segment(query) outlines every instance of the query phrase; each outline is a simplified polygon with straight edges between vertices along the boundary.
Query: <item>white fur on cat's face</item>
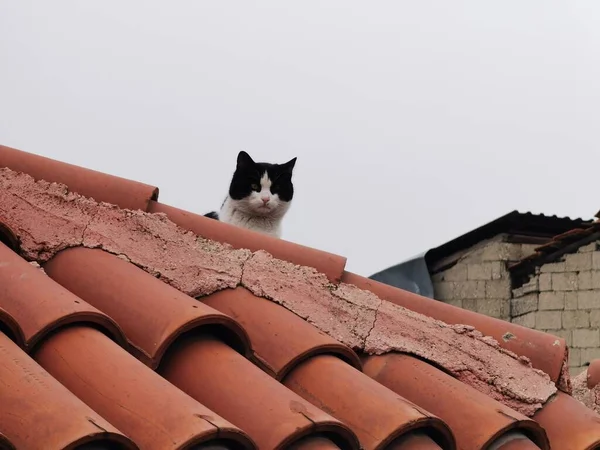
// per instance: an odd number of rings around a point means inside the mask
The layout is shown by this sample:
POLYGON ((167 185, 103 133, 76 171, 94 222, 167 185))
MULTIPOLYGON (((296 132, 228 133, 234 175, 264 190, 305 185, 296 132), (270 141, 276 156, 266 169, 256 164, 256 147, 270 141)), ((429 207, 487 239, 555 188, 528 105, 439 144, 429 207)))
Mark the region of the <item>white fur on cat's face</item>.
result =
POLYGON ((280 200, 278 194, 273 194, 270 190, 272 183, 266 171, 260 179, 259 191, 254 190, 246 198, 239 200, 228 199, 235 204, 235 207, 244 213, 267 218, 280 218, 286 213, 290 205, 290 202, 285 202, 280 200))

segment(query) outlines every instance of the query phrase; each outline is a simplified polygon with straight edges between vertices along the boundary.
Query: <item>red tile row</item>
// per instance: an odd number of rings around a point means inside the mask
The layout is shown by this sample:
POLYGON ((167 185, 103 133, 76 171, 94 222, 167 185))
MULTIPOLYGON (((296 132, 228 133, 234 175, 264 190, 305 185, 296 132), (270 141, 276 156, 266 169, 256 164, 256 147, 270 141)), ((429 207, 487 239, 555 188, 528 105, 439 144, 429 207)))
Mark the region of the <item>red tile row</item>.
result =
MULTIPOLYGON (((52 439, 45 448, 76 448, 86 442, 110 442, 123 448, 187 448, 192 444, 210 443, 228 448, 357 448, 388 449, 523 448, 600 449, 600 417, 561 391, 529 419, 466 385, 428 363, 404 354, 359 355, 282 307, 241 288, 224 290, 196 301, 118 257, 101 251, 81 248, 63 250, 43 266, 47 275, 0 244, 0 327, 0 350, 11 356, 0 360, 0 381, 9 380, 4 389, 0 386, 0 404, 10 404, 9 412, 26 415, 26 421, 11 422, 5 409, 0 409, 0 447, 5 440, 20 449, 39 448, 39 439, 52 439), (35 400, 60 432, 46 437, 26 407, 35 400), (37 391, 27 384, 32 380, 44 380, 37 391)), ((0 165, 51 181, 64 182, 71 190, 124 207, 166 213, 171 220, 199 235, 251 250, 263 249, 281 259, 318 269, 333 282, 343 281, 371 291, 383 299, 449 323, 473 325, 511 351, 530 358, 534 366, 548 373, 562 390, 569 392, 569 380, 565 370, 566 343, 558 338, 420 297, 344 271, 345 258, 233 227, 158 203, 158 189, 0 146, 0 165)), ((1 241, 17 249, 20 231, 0 227, 1 241)))
MULTIPOLYGON (((561 377, 565 373, 564 364, 567 348, 564 339, 472 312, 413 294, 344 271, 345 258, 226 224, 157 202, 158 191, 143 184, 146 188, 143 202, 137 203, 133 209, 164 213, 176 224, 206 238, 229 243, 235 248, 262 249, 280 259, 315 268, 334 282, 341 280, 373 292, 382 298, 410 309, 452 324, 458 323, 472 325, 485 334, 493 337, 502 346, 520 355, 527 356, 535 367, 549 374, 552 380, 558 383, 559 387, 567 389, 561 377)), ((96 192, 94 198, 99 201, 111 202, 118 205, 132 204, 139 196, 127 193, 133 181, 117 178, 113 181, 115 188, 123 197, 108 197, 109 193, 102 190, 107 182, 100 182, 94 177, 85 177, 88 170, 21 151, 0 146, 0 167, 5 166, 15 170, 34 168, 33 178, 66 183, 75 191, 85 195, 89 192, 96 192), (79 183, 87 183, 84 187, 79 183)))
POLYGON ((14 408, 0 408, 0 422, 3 434, 19 449, 37 449, 42 442, 49 442, 45 448, 73 448, 86 442, 116 442, 124 448, 182 449, 205 442, 226 440, 235 448, 257 448, 247 434, 177 389, 125 350, 130 347, 120 327, 106 315, 55 282, 40 270, 29 264, 5 246, 0 243, 0 266, 1 303, 6 312, 20 327, 26 339, 20 350, 14 343, 10 348, 12 358, 2 358, 3 369, 9 373, 18 368, 28 376, 12 378, 0 385, 2 404, 7 396, 14 408), (36 417, 29 412, 31 405, 23 402, 29 395, 41 411, 48 411, 44 427, 33 427, 36 417), (10 422, 10 417, 30 417, 33 423, 27 426, 21 420, 10 422), (72 424, 70 428, 64 427, 63 420, 72 424), (112 431, 108 437, 103 430, 112 431))

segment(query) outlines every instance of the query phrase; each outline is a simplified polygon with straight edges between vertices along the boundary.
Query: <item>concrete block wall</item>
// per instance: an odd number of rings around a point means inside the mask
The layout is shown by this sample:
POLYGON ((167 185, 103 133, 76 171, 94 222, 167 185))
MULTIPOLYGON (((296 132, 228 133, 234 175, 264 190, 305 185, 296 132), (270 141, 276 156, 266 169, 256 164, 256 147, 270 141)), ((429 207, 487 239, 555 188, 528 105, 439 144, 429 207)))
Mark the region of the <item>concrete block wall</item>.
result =
POLYGON ((502 235, 438 262, 431 270, 435 298, 453 305, 550 333, 564 338, 569 346, 570 357, 569 362, 571 375, 578 375, 592 359, 600 358, 600 241, 580 247, 577 252, 565 255, 560 260, 540 266, 526 285, 512 291, 510 275, 507 269, 507 262, 517 261, 534 252, 537 245, 507 243, 502 235))
POLYGON ((571 375, 575 375, 581 372, 592 359, 600 358, 600 253, 598 243, 594 242, 580 248, 576 253, 566 255, 559 261, 540 266, 535 274, 526 285, 514 290, 511 302, 511 321, 532 328, 539 329, 564 338, 569 346, 569 362, 571 375))
POLYGON ((506 267, 508 261, 516 261, 533 252, 536 245, 504 243, 505 236, 500 235, 495 238, 481 243, 459 255, 455 255, 437 263, 437 268, 433 268, 434 297, 444 302, 504 320, 510 320, 511 279, 506 267))

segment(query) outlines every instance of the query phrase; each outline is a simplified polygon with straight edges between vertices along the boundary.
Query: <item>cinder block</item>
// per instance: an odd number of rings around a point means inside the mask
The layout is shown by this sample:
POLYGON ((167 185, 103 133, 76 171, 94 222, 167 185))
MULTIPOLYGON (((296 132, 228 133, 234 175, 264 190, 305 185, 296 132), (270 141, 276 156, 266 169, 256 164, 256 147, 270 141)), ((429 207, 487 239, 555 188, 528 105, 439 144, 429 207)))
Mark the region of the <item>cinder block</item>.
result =
POLYGON ((549 291, 552 289, 551 282, 551 274, 549 273, 543 273, 539 275, 538 285, 540 291, 549 291))
POLYGON ((578 309, 600 309, 600 291, 588 290, 590 291, 581 291, 577 292, 578 298, 578 309))
POLYGON ((475 264, 471 264, 467 265, 467 276, 468 280, 492 280, 492 263, 485 262, 483 263, 475 264))
POLYGON ((507 299, 511 297, 510 292, 511 287, 510 284, 510 280, 506 279, 507 280, 493 280, 484 282, 485 284, 485 297, 490 299, 495 298, 505 298, 507 299))
POLYGON ((560 273, 565 272, 566 267, 564 262, 557 262, 553 263, 549 263, 541 266, 540 268, 540 272, 543 273, 560 273))
POLYGON ((505 262, 501 261, 490 262, 491 266, 492 274, 492 280, 497 280, 509 277, 505 262))
POLYGON ((539 310, 563 310, 565 307, 565 292, 560 292, 551 291, 547 292, 541 292, 539 295, 539 310))
POLYGON ((477 310, 477 299, 463 299, 462 304, 463 302, 463 309, 476 312, 477 310))
POLYGON ((597 242, 593 242, 591 243, 579 248, 578 251, 579 253, 583 253, 592 252, 596 251, 598 248, 597 242))
POLYGON ((573 254, 566 254, 565 259, 566 270, 574 272, 592 270, 592 253, 575 253, 573 254))
POLYGON ((568 330, 562 329, 560 330, 553 330, 550 334, 557 336, 557 337, 565 339, 566 344, 569 348, 572 344, 572 330, 568 330))
POLYGON ((521 259, 521 254, 522 250, 520 244, 514 244, 502 242, 493 242, 483 247, 482 258, 483 261, 515 261, 521 259))
POLYGON ((521 247, 521 252, 519 260, 527 257, 534 253, 539 246, 539 244, 522 244, 521 247))
POLYGON ((572 291, 577 290, 577 274, 573 272, 565 272, 561 273, 552 273, 552 289, 555 291, 572 291))
POLYGON ((590 316, 589 315, 590 321, 590 326, 593 327, 600 327, 600 309, 595 309, 597 310, 592 310, 589 312, 590 316))
POLYGON ((592 265, 594 270, 600 270, 600 252, 597 251, 592 253, 592 265))
POLYGON ((443 282, 439 282, 434 285, 434 295, 436 299, 441 300, 451 300, 456 298, 455 293, 455 282, 449 282, 445 281, 443 282))
POLYGON ((561 311, 539 311, 536 313, 536 328, 543 330, 558 330, 562 328, 561 315, 561 311))
POLYGON ((592 273, 593 272, 589 271, 578 272, 578 289, 581 290, 587 290, 592 289, 592 273))
POLYGON ((539 276, 537 275, 532 277, 529 281, 521 286, 522 291, 524 295, 531 293, 538 292, 539 292, 539 276))
POLYGON ((580 361, 581 361, 580 365, 584 365, 588 364, 592 361, 600 358, 600 348, 583 348, 585 349, 580 349, 580 361))
POLYGON ((508 318, 508 309, 509 299, 477 299, 476 304, 476 312, 492 317, 498 318, 503 320, 508 318))
POLYGON ((461 256, 461 262, 468 264, 475 264, 483 262, 482 254, 485 248, 481 247, 478 247, 479 244, 473 248, 468 251, 461 256))
POLYGON ((574 291, 569 291, 571 292, 565 292, 565 310, 574 310, 578 309, 578 292, 574 291))
POLYGON ((463 282, 456 282, 454 294, 455 294, 455 298, 469 299, 480 298, 485 298, 486 285, 486 281, 467 281, 463 282))
POLYGON ((596 271, 596 270, 591 272, 591 275, 592 289, 600 289, 600 271, 596 271))
POLYGON ((452 267, 443 272, 445 281, 467 281, 467 264, 461 263, 457 263, 452 267))
POLYGON ((442 301, 447 304, 461 308, 463 307, 462 303, 462 299, 449 299, 449 300, 442 301))
POLYGON ((523 297, 511 299, 511 313, 512 317, 516 317, 531 312, 538 310, 538 294, 532 293, 534 294, 529 294, 523 297))
POLYGON ((566 329, 587 328, 590 326, 590 315, 588 311, 577 310, 575 311, 562 311, 562 327, 566 329))
POLYGON ((582 350, 577 348, 570 348, 569 351, 569 356, 568 363, 569 367, 577 367, 582 365, 581 356, 582 350))
POLYGON ((431 282, 435 284, 444 281, 444 272, 439 272, 431 275, 431 282))
POLYGON ((485 246, 482 250, 481 256, 483 261, 494 261, 505 260, 506 249, 502 242, 491 242, 485 246))
POLYGON ((569 367, 569 369, 570 377, 573 378, 575 377, 581 373, 585 370, 586 370, 586 367, 569 367))
POLYGON ((539 276, 535 274, 528 282, 517 288, 512 290, 512 295, 514 298, 521 297, 531 293, 539 293, 539 282, 538 280, 539 276))
POLYGON ((537 312, 532 312, 525 314, 511 319, 511 322, 528 328, 536 328, 536 316, 537 312))
POLYGON ((600 334, 598 329, 575 329, 572 331, 573 341, 573 347, 577 348, 581 348, 600 347, 600 334))

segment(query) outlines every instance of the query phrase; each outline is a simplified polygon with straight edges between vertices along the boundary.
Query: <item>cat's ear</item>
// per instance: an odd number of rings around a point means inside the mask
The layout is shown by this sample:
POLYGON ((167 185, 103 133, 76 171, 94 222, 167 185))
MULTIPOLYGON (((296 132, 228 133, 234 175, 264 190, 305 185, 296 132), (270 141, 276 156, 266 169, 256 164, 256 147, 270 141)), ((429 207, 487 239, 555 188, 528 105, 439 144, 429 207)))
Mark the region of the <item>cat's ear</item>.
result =
POLYGON ((281 168, 285 171, 292 173, 293 170, 297 159, 297 157, 294 157, 294 158, 287 162, 283 164, 281 164, 281 168))
POLYGON ((244 151, 240 151, 237 158, 237 168, 247 168, 251 167, 255 165, 255 163, 248 153, 244 151))

